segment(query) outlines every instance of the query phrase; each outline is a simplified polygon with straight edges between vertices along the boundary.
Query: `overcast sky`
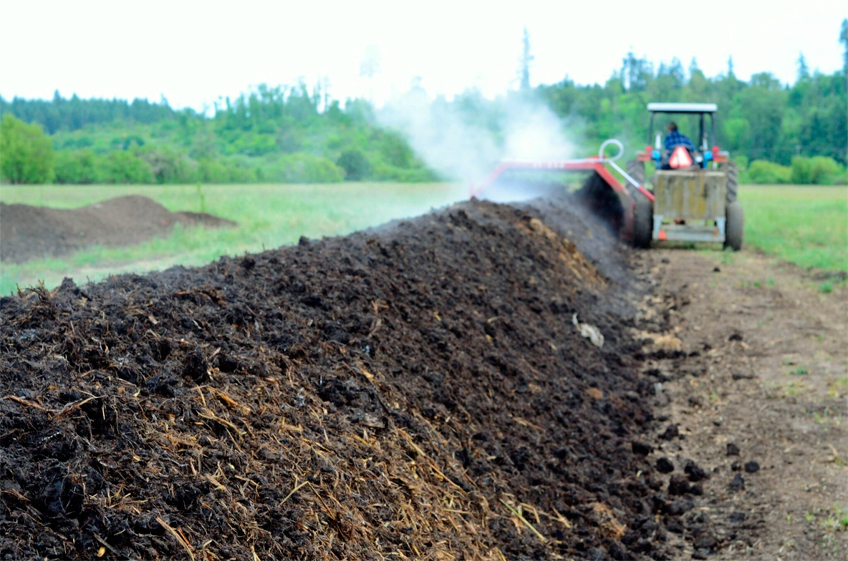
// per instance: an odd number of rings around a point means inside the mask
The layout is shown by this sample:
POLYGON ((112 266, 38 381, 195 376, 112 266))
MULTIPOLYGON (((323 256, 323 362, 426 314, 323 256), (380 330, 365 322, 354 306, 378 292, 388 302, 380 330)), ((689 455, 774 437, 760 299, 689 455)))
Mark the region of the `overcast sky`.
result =
POLYGON ((795 81, 799 53, 803 53, 810 69, 832 74, 843 62, 839 37, 841 22, 848 14, 847 0, 818 0, 798 2, 664 0, 660 2, 582 0, 487 2, 440 1, 384 2, 371 0, 274 2, 100 1, 55 2, 17 1, 4 4, 0 37, 0 96, 50 99, 56 89, 65 97, 144 98, 157 101, 164 95, 173 107, 209 108, 221 96, 236 96, 258 84, 295 84, 300 78, 311 85, 326 76, 334 99, 373 95, 377 103, 407 89, 417 75, 428 93, 451 95, 476 85, 489 97, 515 86, 523 26, 529 29, 533 61, 531 83, 555 83, 567 76, 579 83, 604 83, 629 50, 656 63, 678 57, 688 70, 692 57, 709 77, 725 72, 731 55, 737 76, 747 80, 753 72, 770 71, 783 82, 795 81), (380 72, 372 82, 360 76, 360 64, 368 51, 379 53, 380 72))

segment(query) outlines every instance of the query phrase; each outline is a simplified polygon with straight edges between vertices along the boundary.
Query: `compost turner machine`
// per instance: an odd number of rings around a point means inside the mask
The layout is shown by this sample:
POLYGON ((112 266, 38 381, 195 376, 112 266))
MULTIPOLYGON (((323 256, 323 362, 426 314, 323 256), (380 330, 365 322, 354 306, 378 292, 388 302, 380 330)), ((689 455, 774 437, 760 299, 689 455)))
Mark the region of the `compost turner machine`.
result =
POLYGON ((640 224, 644 227, 645 221, 644 214, 649 213, 654 201, 654 195, 615 162, 623 155, 623 144, 614 138, 601 143, 598 155, 582 159, 554 161, 504 161, 481 183, 470 187, 470 196, 500 202, 512 202, 536 197, 565 195, 565 186, 561 183, 545 181, 541 178, 560 172, 590 174, 581 187, 573 194, 595 214, 608 223, 621 239, 636 246, 642 246, 644 236, 650 233, 636 231, 640 224), (617 147, 618 152, 610 156, 605 153, 610 145, 617 147), (624 178, 620 181, 613 172, 624 178))
POLYGON ((621 142, 612 138, 601 145, 598 155, 586 159, 545 162, 511 161, 503 162, 480 184, 471 188, 471 196, 505 202, 541 196, 555 196, 564 191, 564 184, 538 181, 543 172, 589 172, 589 178, 575 194, 597 215, 608 222, 621 238, 636 247, 648 248, 654 245, 683 244, 706 244, 738 250, 743 246, 744 212, 737 198, 738 185, 736 164, 715 144, 715 121, 716 105, 711 103, 650 103, 647 108, 651 115, 649 139, 653 138, 655 117, 660 114, 680 115, 691 122, 697 121, 698 136, 693 144, 665 146, 660 132, 656 132, 653 146, 649 145, 622 169, 616 163, 624 151, 621 142), (656 170, 647 183, 645 164, 650 162, 656 170), (608 145, 617 146, 619 152, 612 156, 604 155, 608 145), (514 172, 525 175, 523 180, 503 180, 514 172))

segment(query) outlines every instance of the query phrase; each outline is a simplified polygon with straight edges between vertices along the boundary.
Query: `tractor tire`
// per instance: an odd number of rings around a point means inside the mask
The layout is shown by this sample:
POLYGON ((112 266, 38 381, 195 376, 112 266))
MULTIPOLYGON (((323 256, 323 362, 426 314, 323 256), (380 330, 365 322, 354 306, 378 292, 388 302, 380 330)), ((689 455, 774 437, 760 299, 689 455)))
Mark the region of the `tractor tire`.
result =
POLYGON ((726 202, 728 205, 737 201, 738 187, 738 171, 736 162, 729 161, 721 165, 721 169, 726 172, 727 179, 726 182, 726 202))
POLYGON ((735 251, 739 251, 742 249, 744 228, 744 212, 740 203, 735 201, 727 205, 726 210, 725 248, 731 248, 735 251))
POLYGON ((637 192, 634 205, 633 236, 632 242, 634 247, 648 250, 651 246, 653 227, 653 203, 643 195, 637 192))
MULTIPOLYGON (((632 177, 641 186, 645 187, 645 179, 646 175, 644 162, 636 160, 629 160, 626 164, 626 173, 632 177)), ((627 186, 628 193, 632 191, 632 185, 627 186)))

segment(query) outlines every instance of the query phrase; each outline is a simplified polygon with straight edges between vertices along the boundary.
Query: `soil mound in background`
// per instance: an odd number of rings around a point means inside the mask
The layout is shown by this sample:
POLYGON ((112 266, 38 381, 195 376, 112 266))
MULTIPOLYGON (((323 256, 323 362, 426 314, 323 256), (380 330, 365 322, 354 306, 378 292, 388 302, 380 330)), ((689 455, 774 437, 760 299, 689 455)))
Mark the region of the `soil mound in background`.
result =
POLYGON ((8 205, 0 202, 0 260, 8 262, 21 262, 46 256, 61 256, 88 246, 96 245, 110 247, 130 245, 155 237, 167 235, 175 225, 215 227, 236 226, 234 222, 203 213, 183 212, 172 213, 158 203, 144 196, 131 195, 111 199, 76 209, 56 209, 18 204, 8 205))
POLYGON ((654 386, 638 377, 640 346, 623 333, 631 321, 614 295, 621 291, 624 252, 605 230, 589 230, 584 215, 556 203, 519 207, 474 201, 385 228, 217 262, 201 269, 176 268, 144 276, 126 275, 78 288, 68 279, 52 293, 40 288, 0 301, 0 558, 287 559, 376 559, 388 557, 434 559, 667 558, 664 527, 655 516, 669 499, 638 438, 652 422, 645 397, 654 386), (596 326, 604 338, 601 348, 580 333, 583 325, 596 326))

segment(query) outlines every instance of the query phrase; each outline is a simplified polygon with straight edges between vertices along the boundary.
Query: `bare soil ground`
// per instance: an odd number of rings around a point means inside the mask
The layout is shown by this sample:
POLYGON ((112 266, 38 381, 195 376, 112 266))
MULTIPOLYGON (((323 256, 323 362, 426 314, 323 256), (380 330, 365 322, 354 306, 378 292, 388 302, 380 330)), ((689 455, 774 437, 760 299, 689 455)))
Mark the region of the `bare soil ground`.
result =
POLYGON ((133 195, 115 198, 76 209, 56 209, 18 204, 0 204, 0 262, 19 262, 51 256, 61 256, 86 247, 95 245, 109 247, 132 245, 148 239, 167 235, 175 225, 215 227, 235 226, 234 222, 203 213, 185 212, 172 213, 158 203, 147 197, 133 195))
POLYGON ((644 367, 658 385, 655 414, 665 421, 653 459, 667 458, 675 468, 669 475, 681 474, 690 459, 706 472, 702 496, 688 504, 681 533, 688 543, 679 542, 681 553, 694 551, 698 558, 718 551, 717 559, 848 559, 848 291, 843 287, 829 294, 818 293, 812 276, 798 268, 758 254, 726 255, 664 250, 645 255, 650 278, 657 288, 645 301, 643 316, 667 320, 670 331, 648 347, 650 356, 644 367))

